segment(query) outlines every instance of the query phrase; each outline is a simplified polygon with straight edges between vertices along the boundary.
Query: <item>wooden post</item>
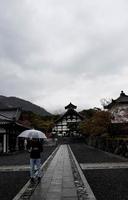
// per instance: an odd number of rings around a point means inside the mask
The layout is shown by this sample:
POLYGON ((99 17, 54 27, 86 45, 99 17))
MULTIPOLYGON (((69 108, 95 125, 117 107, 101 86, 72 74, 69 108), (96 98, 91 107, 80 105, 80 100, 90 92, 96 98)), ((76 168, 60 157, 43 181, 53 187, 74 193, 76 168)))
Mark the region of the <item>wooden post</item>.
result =
POLYGON ((7 153, 8 151, 8 141, 7 134, 4 134, 3 137, 3 153, 7 153))

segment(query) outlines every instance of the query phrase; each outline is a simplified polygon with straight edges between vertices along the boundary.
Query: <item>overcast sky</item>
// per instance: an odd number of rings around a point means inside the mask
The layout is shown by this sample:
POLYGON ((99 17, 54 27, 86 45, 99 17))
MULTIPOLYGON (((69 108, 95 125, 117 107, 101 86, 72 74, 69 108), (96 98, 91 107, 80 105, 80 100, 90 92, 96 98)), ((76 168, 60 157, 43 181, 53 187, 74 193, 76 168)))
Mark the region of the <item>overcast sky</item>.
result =
POLYGON ((101 107, 100 99, 107 98, 117 98, 120 94, 121 89, 128 95, 128 0, 38 0, 10 0, 0 0, 0 95, 11 96, 16 96, 32 102, 44 108, 50 112, 58 112, 64 109, 65 106, 71 102, 77 106, 78 110, 86 109, 96 107, 101 107))

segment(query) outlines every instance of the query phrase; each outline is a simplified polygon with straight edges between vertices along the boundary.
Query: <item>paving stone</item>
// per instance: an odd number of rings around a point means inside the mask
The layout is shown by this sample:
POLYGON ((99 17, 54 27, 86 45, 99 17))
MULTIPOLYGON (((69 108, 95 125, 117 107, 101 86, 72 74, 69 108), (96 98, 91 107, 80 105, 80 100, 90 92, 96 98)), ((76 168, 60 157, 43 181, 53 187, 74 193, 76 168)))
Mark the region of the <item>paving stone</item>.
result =
POLYGON ((61 189, 62 191, 61 187, 49 187, 51 188, 47 191, 50 192, 56 192, 61 193, 61 189))
POLYGON ((60 200, 78 200, 78 198, 76 197, 62 197, 62 199, 60 200))
POLYGON ((62 186, 62 179, 53 179, 51 182, 51 184, 61 184, 62 186))
POLYGON ((35 191, 30 200, 72 200, 76 200, 77 198, 77 194, 76 189, 74 183, 73 173, 72 172, 70 160, 67 148, 67 145, 61 145, 55 156, 51 162, 50 165, 46 171, 46 172, 40 183, 37 187, 35 191))
POLYGON ((74 188, 75 186, 75 184, 71 181, 63 181, 63 188, 74 188))
POLYGON ((72 181, 73 182, 74 181, 73 177, 69 177, 65 176, 64 178, 63 176, 63 181, 72 181))
POLYGON ((46 198, 47 197, 43 195, 45 194, 39 194, 35 193, 35 195, 34 193, 30 199, 31 200, 45 200, 46 198))
POLYGON ((63 188, 62 192, 62 196, 65 197, 77 197, 76 189, 74 188, 63 188))
POLYGON ((61 199, 61 192, 48 192, 46 199, 48 200, 51 199, 61 199))

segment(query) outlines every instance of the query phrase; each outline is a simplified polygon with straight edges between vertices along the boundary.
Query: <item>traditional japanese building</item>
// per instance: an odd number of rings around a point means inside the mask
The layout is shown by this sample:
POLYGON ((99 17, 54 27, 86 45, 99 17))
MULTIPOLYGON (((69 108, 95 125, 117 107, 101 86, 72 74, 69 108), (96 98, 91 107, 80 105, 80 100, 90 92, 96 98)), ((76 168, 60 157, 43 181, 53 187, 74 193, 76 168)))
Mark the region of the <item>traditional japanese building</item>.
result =
POLYGON ((5 109, 0 109, 0 153, 6 153, 17 150, 15 149, 18 148, 19 148, 18 143, 18 139, 17 137, 23 130, 28 129, 29 126, 22 124, 22 112, 21 108, 3 108, 5 109))
POLYGON ((76 106, 71 103, 64 108, 67 110, 55 123, 55 125, 52 131, 53 134, 55 134, 63 136, 75 135, 79 134, 79 124, 82 119, 83 121, 83 117, 76 111, 74 110, 78 107, 76 106))
POLYGON ((121 91, 120 95, 117 99, 113 100, 112 98, 112 102, 106 106, 103 107, 108 110, 111 114, 112 118, 111 120, 112 126, 111 126, 113 130, 114 132, 114 130, 120 134, 121 133, 125 134, 127 133, 128 135, 128 95, 127 95, 122 91, 121 91))

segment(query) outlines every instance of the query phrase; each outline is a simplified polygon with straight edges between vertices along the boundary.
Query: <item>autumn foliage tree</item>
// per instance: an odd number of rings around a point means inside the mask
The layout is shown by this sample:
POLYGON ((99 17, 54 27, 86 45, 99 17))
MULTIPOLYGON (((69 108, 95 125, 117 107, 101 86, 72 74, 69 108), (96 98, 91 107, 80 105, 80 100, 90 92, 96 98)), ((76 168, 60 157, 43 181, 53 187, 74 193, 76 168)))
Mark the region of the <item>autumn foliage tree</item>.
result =
POLYGON ((81 131, 83 134, 92 135, 102 135, 108 133, 108 128, 110 124, 111 120, 111 117, 109 112, 105 111, 97 110, 98 111, 93 113, 95 114, 91 117, 81 122, 80 127, 81 131))
POLYGON ((29 112, 29 119, 31 123, 31 126, 35 128, 36 129, 40 130, 46 133, 47 134, 49 134, 51 132, 54 125, 54 121, 58 118, 58 115, 42 116, 35 114, 31 112, 30 114, 29 112))
POLYGON ((27 126, 27 125, 32 128, 33 126, 36 129, 40 130, 44 132, 46 133, 44 134, 48 134, 51 133, 52 129, 54 125, 54 123, 59 116, 58 115, 42 116, 36 114, 28 111, 29 112, 25 112, 24 111, 23 116, 21 120, 22 124, 27 126))

